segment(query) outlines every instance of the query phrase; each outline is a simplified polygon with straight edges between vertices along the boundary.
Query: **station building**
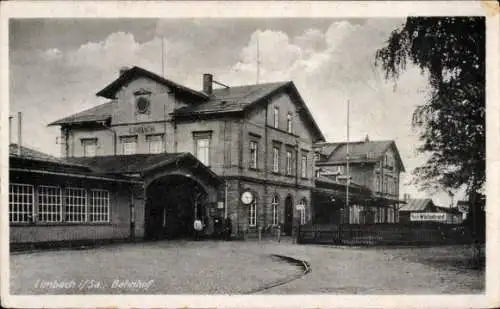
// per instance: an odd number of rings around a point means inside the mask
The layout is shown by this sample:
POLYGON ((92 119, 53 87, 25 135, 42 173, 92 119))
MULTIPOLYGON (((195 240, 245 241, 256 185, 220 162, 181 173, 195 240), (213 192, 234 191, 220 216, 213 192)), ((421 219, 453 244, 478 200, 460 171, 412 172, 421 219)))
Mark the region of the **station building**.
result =
POLYGON ((270 232, 279 224, 284 234, 291 234, 294 226, 309 222, 314 215, 311 205, 311 193, 315 185, 313 143, 324 141, 324 137, 292 81, 241 86, 212 87, 217 83, 210 74, 203 74, 201 91, 191 89, 138 67, 121 70, 115 79, 96 94, 110 101, 95 107, 53 122, 49 126, 60 126, 61 156, 57 158, 36 154, 21 145, 10 153, 9 213, 11 225, 10 233, 11 243, 138 238, 153 239, 189 236, 194 218, 199 218, 206 224, 206 234, 214 233, 214 218, 231 218, 233 235, 254 234, 259 230, 270 232))

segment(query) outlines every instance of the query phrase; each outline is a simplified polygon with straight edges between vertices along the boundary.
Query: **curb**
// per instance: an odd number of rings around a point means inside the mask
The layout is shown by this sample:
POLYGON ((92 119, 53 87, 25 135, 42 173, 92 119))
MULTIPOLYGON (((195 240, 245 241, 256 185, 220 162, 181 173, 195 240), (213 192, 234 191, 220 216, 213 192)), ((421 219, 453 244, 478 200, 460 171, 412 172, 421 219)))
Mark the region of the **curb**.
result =
POLYGON ((279 258, 291 264, 298 266, 304 270, 297 275, 293 275, 281 280, 276 281, 243 293, 241 294, 251 294, 259 292, 266 290, 289 283, 302 277, 312 271, 310 265, 307 261, 294 258, 293 257, 276 254, 272 254, 271 256, 279 258))

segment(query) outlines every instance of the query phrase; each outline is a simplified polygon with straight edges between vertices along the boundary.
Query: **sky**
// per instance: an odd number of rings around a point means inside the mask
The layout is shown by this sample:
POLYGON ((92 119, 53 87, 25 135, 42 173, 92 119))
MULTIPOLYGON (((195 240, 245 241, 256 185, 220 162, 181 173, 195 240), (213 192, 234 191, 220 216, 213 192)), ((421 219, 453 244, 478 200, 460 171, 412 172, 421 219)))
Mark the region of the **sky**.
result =
MULTIPOLYGON (((363 140, 367 134, 371 140, 395 140, 407 172, 402 175, 401 193, 409 193, 413 197, 433 197, 435 202, 445 207, 450 204, 449 196, 442 192, 421 192, 411 183, 411 171, 425 162, 426 155, 416 153, 420 143, 417 133, 411 126, 412 113, 416 106, 424 104, 429 90, 427 76, 411 64, 397 82, 386 81, 383 72, 374 63, 376 50, 384 46, 391 32, 403 24, 405 20, 396 18, 342 19, 299 18, 277 19, 242 18, 234 19, 211 18, 199 19, 123 19, 11 19, 9 31, 10 83, 10 115, 23 112, 23 145, 54 155, 60 156, 60 146, 56 144, 59 127, 46 127, 50 122, 105 102, 94 94, 116 78, 121 67, 135 65, 162 75, 162 40, 165 52, 163 57, 165 77, 194 89, 201 90, 202 73, 213 73, 214 79, 231 86, 257 83, 257 49, 260 58, 259 82, 270 82, 290 80, 294 82, 327 140, 333 142, 346 140, 347 99, 350 103, 350 141, 363 140)), ((12 135, 15 143, 18 128, 13 124, 12 135)))

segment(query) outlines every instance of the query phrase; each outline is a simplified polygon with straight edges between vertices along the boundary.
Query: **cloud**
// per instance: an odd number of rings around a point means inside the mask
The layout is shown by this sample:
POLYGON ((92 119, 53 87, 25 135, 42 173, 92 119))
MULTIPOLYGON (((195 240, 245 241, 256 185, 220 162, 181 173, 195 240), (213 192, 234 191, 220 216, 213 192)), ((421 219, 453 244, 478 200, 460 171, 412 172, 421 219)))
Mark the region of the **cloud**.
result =
MULTIPOLYGON (((427 78, 421 75, 418 69, 410 67, 398 82, 398 87, 394 89, 393 84, 384 80, 382 72, 374 66, 375 51, 384 45, 391 31, 401 24, 401 19, 371 19, 360 23, 345 21, 336 21, 323 30, 316 28, 304 28, 303 32, 293 36, 284 31, 268 29, 259 29, 251 31, 243 38, 237 27, 229 29, 220 21, 197 23, 185 23, 183 29, 175 28, 172 22, 160 22, 154 30, 155 36, 150 39, 139 42, 132 32, 115 32, 100 40, 90 41, 73 48, 62 49, 55 46, 41 50, 19 50, 11 54, 11 112, 24 111, 26 142, 43 151, 57 155, 59 151, 54 142, 58 128, 47 129, 45 125, 52 121, 101 103, 106 100, 95 96, 96 92, 116 78, 119 68, 125 65, 137 65, 161 74, 161 47, 163 37, 166 76, 189 87, 200 89, 202 72, 213 72, 216 79, 230 85, 255 83, 257 76, 257 41, 259 46, 260 71, 259 82, 293 80, 328 140, 335 141, 346 140, 346 100, 351 101, 351 140, 362 139, 367 134, 373 139, 395 139, 409 171, 424 162, 425 157, 414 153, 419 140, 411 128, 411 114, 417 104, 422 104, 426 94, 427 78)), ((417 192, 414 187, 408 187, 413 194, 417 192)), ((411 179, 407 173, 405 181, 411 179)))

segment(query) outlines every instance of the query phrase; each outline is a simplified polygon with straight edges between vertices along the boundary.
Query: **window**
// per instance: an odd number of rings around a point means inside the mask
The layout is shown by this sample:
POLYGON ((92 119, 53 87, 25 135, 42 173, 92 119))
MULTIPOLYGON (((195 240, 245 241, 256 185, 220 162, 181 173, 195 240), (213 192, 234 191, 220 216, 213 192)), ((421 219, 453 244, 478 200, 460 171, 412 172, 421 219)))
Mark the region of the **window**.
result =
POLYGON ((279 196, 275 195, 272 200, 271 207, 272 205, 272 224, 275 226, 279 224, 279 196))
POLYGON ((273 149, 273 171, 274 173, 278 173, 279 171, 280 151, 280 149, 278 146, 274 146, 273 149))
POLYGON ((306 154, 302 154, 301 161, 301 177, 303 178, 307 178, 307 156, 306 154))
POLYGON ((210 166, 210 156, 211 132, 194 132, 193 134, 193 138, 195 142, 195 155, 199 161, 203 163, 206 166, 210 166))
POLYGON ((320 161, 321 160, 321 156, 320 153, 315 153, 314 156, 314 160, 316 161, 320 161))
POLYGON ((249 226, 253 227, 256 226, 257 211, 257 207, 256 200, 254 197, 254 201, 249 205, 248 220, 249 226))
POLYGON ((122 152, 125 156, 126 155, 136 154, 137 148, 137 136, 123 136, 124 137, 121 137, 122 148, 122 152))
POLYGON ((202 138, 204 139, 197 139, 196 142, 196 156, 205 166, 209 166, 210 163, 209 158, 210 140, 206 138, 202 138))
POLYGON ((10 183, 9 188, 9 222, 16 223, 20 223, 31 222, 33 218, 34 190, 32 185, 10 183))
POLYGON ((87 194, 85 189, 81 188, 73 188, 69 187, 65 189, 65 222, 84 222, 88 219, 86 218, 87 212, 87 194))
POLYGON ((322 170, 320 169, 318 169, 314 172, 316 173, 315 176, 317 178, 321 177, 321 174, 322 170))
POLYGON ((291 113, 288 113, 287 116, 287 132, 289 133, 293 133, 293 117, 291 113))
POLYGON ((337 166, 336 167, 336 173, 340 174, 338 175, 343 175, 345 172, 345 166, 341 165, 337 166))
POLYGON ((50 186, 38 186, 38 221, 43 222, 60 222, 62 219, 62 195, 60 187, 50 186))
POLYGON ((274 128, 279 128, 279 108, 280 107, 276 106, 274 108, 274 124, 273 122, 274 128))
POLYGON ((258 152, 258 143, 255 141, 250 141, 250 168, 255 169, 257 168, 258 152))
POLYGON ((301 199, 303 200, 300 200, 297 209, 298 207, 300 218, 300 223, 301 225, 306 223, 306 216, 305 209, 306 203, 305 199, 301 199))
POLYGON ((375 188, 376 192, 381 192, 381 179, 380 175, 376 175, 375 182, 375 188))
POLYGON ((148 142, 149 153, 155 154, 156 153, 161 153, 165 151, 164 148, 164 135, 162 134, 157 134, 155 135, 147 135, 146 138, 147 144, 148 142))
POLYGON ((105 190, 94 189, 90 191, 89 216, 89 222, 97 222, 95 223, 104 222, 109 222, 110 201, 109 200, 109 192, 105 190))
POLYGON ((286 174, 288 175, 292 175, 292 152, 289 150, 287 150, 286 155, 286 174))
POLYGON ((83 149, 83 156, 86 157, 91 157, 96 156, 97 148, 97 139, 82 139, 81 141, 83 149))

